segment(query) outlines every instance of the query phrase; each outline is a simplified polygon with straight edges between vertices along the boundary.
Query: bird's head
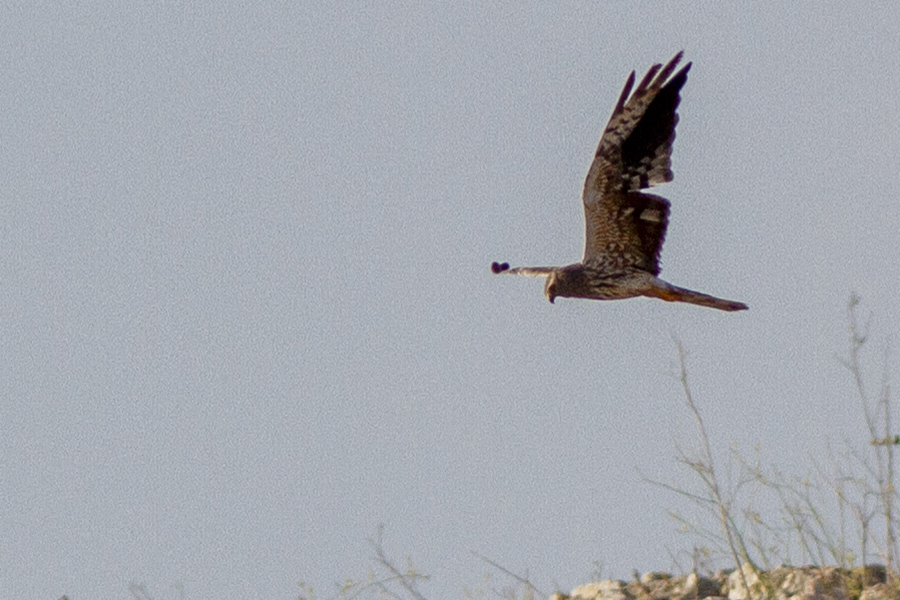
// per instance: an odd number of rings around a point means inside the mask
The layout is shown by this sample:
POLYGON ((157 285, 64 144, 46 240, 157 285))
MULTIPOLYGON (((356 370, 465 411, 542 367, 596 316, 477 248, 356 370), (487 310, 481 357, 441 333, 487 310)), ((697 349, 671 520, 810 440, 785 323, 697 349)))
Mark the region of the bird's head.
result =
POLYGON ((554 271, 548 275, 545 281, 544 292, 550 303, 553 303, 558 294, 558 272, 554 271))

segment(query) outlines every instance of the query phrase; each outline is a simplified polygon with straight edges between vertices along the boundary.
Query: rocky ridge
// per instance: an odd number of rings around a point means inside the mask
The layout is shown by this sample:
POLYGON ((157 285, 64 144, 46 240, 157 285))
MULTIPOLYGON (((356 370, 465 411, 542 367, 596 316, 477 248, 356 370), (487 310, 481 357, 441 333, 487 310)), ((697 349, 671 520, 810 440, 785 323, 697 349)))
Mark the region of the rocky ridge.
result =
POLYGON ((710 577, 702 577, 694 573, 684 576, 673 576, 663 573, 648 573, 629 582, 617 580, 606 580, 579 586, 568 595, 556 593, 549 600, 785 600, 900 600, 900 587, 886 581, 886 572, 883 566, 869 566, 865 568, 841 569, 834 567, 779 567, 767 572, 760 572, 748 565, 743 565, 743 578, 739 570, 721 571, 710 577))

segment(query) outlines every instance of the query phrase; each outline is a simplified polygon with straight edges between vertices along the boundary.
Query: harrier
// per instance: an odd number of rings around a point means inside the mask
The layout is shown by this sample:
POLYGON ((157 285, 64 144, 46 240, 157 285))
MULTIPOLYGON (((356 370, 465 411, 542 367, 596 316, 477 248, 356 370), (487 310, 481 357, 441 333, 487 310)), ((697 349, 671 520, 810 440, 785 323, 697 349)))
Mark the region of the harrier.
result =
POLYGON ((668 223, 669 202, 661 197, 640 191, 672 180, 671 154, 678 117, 676 111, 691 62, 671 76, 682 56, 680 51, 665 67, 659 64, 653 65, 631 94, 636 77, 634 72, 629 76, 602 136, 587 175, 582 196, 586 227, 584 255, 580 263, 559 267, 528 267, 510 268, 508 263, 492 263, 491 272, 546 277, 544 292, 551 303, 558 297, 610 300, 644 296, 672 302, 685 302, 727 311, 746 310, 748 305, 718 298, 672 285, 657 277, 660 271, 659 258, 668 223))

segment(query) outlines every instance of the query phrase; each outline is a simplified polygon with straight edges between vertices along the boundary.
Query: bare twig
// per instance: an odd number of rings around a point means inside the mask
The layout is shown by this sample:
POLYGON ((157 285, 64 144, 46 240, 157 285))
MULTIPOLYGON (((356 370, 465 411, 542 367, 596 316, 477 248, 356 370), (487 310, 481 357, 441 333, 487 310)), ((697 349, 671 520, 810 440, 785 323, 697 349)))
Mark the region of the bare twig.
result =
POLYGON ((509 570, 492 560, 472 550, 472 554, 496 569, 508 576, 514 579, 525 586, 527 592, 535 592, 541 596, 548 596, 544 592, 538 589, 530 580, 527 575, 523 577, 509 570))
POLYGON ((417 600, 426 600, 416 588, 415 583, 419 580, 427 580, 428 576, 418 574, 412 567, 408 567, 405 571, 400 571, 384 553, 382 539, 384 526, 380 524, 375 539, 368 539, 375 552, 376 559, 380 565, 386 569, 392 576, 373 582, 373 585, 392 598, 402 598, 398 594, 387 587, 387 583, 392 582, 397 582, 409 595, 417 600))
POLYGON ((699 475, 709 493, 718 513, 719 523, 726 540, 727 545, 748 595, 750 590, 743 568, 744 563, 749 564, 755 569, 746 547, 734 522, 730 511, 731 505, 723 497, 716 473, 709 439, 705 425, 699 410, 694 400, 688 381, 686 362, 686 351, 678 338, 674 339, 678 353, 679 365, 679 377, 687 404, 697 424, 703 451, 701 459, 688 465, 699 475))
POLYGON ((894 530, 894 513, 893 508, 895 496, 893 456, 895 443, 900 442, 900 438, 891 432, 889 371, 888 367, 889 347, 885 347, 885 359, 882 376, 881 394, 878 404, 880 404, 883 430, 879 430, 872 404, 865 387, 861 361, 861 352, 868 339, 868 333, 871 315, 865 326, 860 326, 856 311, 860 301, 858 295, 852 294, 848 306, 848 317, 850 333, 850 346, 849 359, 845 364, 853 376, 867 429, 869 433, 869 442, 874 449, 876 464, 873 470, 864 459, 859 460, 870 472, 875 479, 878 499, 884 523, 884 542, 881 551, 888 575, 891 580, 896 579, 897 573, 896 559, 897 549, 897 542, 894 530))

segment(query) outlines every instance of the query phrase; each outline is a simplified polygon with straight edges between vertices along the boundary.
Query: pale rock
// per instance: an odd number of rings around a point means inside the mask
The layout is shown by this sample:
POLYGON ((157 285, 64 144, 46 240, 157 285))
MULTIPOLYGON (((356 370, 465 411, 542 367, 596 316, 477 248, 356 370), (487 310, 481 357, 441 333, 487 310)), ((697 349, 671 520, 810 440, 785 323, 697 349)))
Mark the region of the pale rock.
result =
POLYGON ((614 580, 606 580, 581 586, 573 590, 569 600, 632 600, 625 592, 623 582, 614 580))
POLYGON ((860 595, 859 600, 896 600, 900 595, 896 589, 887 583, 879 583, 865 589, 860 595))

